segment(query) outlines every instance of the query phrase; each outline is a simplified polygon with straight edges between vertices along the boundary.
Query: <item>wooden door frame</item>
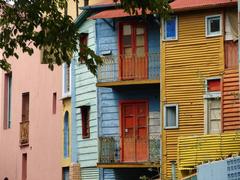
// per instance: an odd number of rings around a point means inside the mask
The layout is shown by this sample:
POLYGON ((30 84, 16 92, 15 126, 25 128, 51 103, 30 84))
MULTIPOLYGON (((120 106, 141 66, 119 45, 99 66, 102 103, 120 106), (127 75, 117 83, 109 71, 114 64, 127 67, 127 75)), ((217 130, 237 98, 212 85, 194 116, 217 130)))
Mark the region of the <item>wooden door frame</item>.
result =
MULTIPOLYGON (((120 148, 120 162, 123 162, 123 148, 124 150, 123 139, 122 141, 123 137, 123 112, 122 108, 123 104, 131 104, 142 103, 146 103, 147 107, 147 118, 146 116, 147 120, 147 135, 149 138, 149 100, 144 99, 142 100, 119 100, 119 126, 120 142, 119 140, 120 148)), ((147 148, 148 158, 149 156, 149 144, 147 148)), ((136 133, 135 131, 134 133, 136 133)))
MULTIPOLYGON (((118 74, 119 80, 123 80, 122 73, 122 67, 123 67, 122 63, 121 56, 123 53, 123 45, 122 41, 123 33, 123 26, 126 25, 130 25, 134 27, 133 31, 132 29, 131 39, 132 47, 132 51, 136 53, 136 29, 137 21, 135 20, 128 20, 130 21, 126 21, 118 22, 118 62, 119 70, 118 74), (135 36, 132 35, 134 34, 135 36)), ((147 59, 147 77, 148 75, 148 40, 148 29, 146 27, 147 23, 141 23, 141 24, 144 29, 144 42, 145 52, 147 59)))

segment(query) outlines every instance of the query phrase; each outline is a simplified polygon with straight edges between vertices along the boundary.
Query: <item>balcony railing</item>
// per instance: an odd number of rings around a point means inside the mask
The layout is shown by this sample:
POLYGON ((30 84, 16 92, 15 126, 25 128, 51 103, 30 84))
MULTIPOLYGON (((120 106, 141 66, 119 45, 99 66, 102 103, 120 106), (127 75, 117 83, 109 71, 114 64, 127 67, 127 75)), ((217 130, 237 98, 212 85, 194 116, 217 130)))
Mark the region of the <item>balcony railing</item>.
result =
POLYGON ((232 155, 236 155, 240 153, 240 136, 239 132, 235 132, 237 133, 228 133, 209 135, 195 136, 183 137, 179 137, 178 142, 178 169, 181 170, 185 170, 196 169, 197 165, 207 162, 222 159, 232 155))
POLYGON ((20 145, 28 145, 29 141, 29 121, 22 121, 24 122, 20 122, 20 141, 19 139, 20 145))
POLYGON ((113 55, 107 56, 102 57, 103 63, 102 65, 98 67, 98 82, 111 82, 129 80, 159 80, 160 78, 160 54, 158 53, 148 53, 150 54, 142 55, 121 55, 117 56, 113 55))
POLYGON ((143 138, 139 139, 131 138, 123 138, 125 139, 115 136, 112 136, 108 137, 99 137, 99 163, 107 164, 122 163, 128 162, 135 163, 148 162, 155 163, 159 163, 160 161, 160 136, 151 136, 147 138, 143 138), (126 147, 123 149, 121 143, 123 143, 123 140, 126 147), (124 154, 125 154, 124 157, 120 157, 124 154), (137 142, 138 140, 139 144, 137 142), (146 148, 146 150, 143 149, 146 148), (127 152, 122 152, 125 151, 127 152))

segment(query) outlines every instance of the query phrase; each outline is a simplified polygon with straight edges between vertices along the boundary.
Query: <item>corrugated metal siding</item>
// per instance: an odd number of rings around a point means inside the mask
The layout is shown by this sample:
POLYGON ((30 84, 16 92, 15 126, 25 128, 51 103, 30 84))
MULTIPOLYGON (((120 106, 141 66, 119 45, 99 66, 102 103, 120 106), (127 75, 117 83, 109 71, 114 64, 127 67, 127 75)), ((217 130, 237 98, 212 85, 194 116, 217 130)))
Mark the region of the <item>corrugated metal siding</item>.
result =
MULTIPOLYGON (((75 85, 76 101, 75 106, 76 118, 77 148, 78 160, 82 168, 83 167, 91 167, 96 166, 98 155, 98 150, 97 139, 98 135, 97 124, 97 101, 96 94, 97 96, 96 87, 96 77, 90 73, 85 64, 81 64, 77 62, 75 65, 75 85), (82 139, 82 127, 81 114, 79 106, 83 106, 86 105, 90 106, 90 139, 82 139)), ((88 33, 88 47, 95 51, 96 49, 96 41, 95 20, 88 20, 83 23, 79 29, 80 33, 88 33)))
POLYGON ((223 77, 223 98, 222 102, 223 112, 223 131, 228 131, 240 129, 240 105, 239 86, 239 74, 237 69, 233 69, 231 70, 225 70, 223 77))
POLYGON ((240 151, 240 134, 238 133, 222 133, 224 134, 212 135, 208 135, 184 137, 179 137, 178 140, 178 167, 180 170, 189 169, 193 168, 192 169, 196 168, 196 166, 207 161, 213 161, 219 159, 228 157, 230 155, 234 154, 238 154, 240 151))
POLYGON ((95 167, 91 167, 93 168, 81 168, 81 180, 98 180, 99 178, 99 173, 100 175, 99 170, 99 169, 95 167))
MULTIPOLYGON (((161 99, 162 105, 175 103, 179 105, 179 129, 163 130, 163 172, 164 176, 171 177, 171 165, 170 161, 177 160, 177 137, 181 136, 198 135, 203 134, 204 130, 204 102, 203 98, 204 94, 204 84, 205 78, 222 75, 224 62, 223 53, 223 36, 208 38, 205 37, 205 16, 210 14, 193 12, 190 14, 179 15, 179 36, 177 41, 165 41, 162 45, 162 74, 161 79, 163 92, 162 90, 161 99)), ((213 10, 211 14, 218 14, 221 12, 215 12, 213 10)))

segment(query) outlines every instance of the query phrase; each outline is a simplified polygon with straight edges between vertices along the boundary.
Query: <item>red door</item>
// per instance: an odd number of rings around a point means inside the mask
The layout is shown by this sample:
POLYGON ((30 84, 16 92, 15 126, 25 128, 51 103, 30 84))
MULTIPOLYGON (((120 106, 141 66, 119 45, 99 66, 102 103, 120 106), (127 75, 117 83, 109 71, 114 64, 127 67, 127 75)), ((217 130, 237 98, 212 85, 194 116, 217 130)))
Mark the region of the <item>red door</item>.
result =
POLYGON ((125 102, 121 103, 121 109, 122 119, 121 121, 122 127, 121 131, 122 135, 122 151, 121 153, 123 162, 140 162, 147 161, 148 157, 148 125, 147 121, 148 107, 147 102, 141 101, 138 102, 125 102))
POLYGON ((121 65, 120 69, 121 79, 124 80, 145 79, 147 79, 148 70, 147 55, 147 44, 146 31, 143 25, 134 23, 125 24, 127 23, 120 25, 120 32, 119 36, 120 48, 120 63, 121 65))

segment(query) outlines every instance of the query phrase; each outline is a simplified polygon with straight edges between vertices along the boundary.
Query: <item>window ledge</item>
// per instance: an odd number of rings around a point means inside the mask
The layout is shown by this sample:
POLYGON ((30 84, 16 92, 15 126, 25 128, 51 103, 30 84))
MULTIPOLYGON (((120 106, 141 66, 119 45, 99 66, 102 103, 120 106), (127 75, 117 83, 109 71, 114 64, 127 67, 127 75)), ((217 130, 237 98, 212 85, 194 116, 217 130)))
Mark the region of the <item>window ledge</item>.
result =
POLYGON ((212 98, 220 98, 221 96, 221 92, 209 92, 205 94, 204 97, 205 99, 212 98))
POLYGON ((71 98, 71 94, 66 94, 62 95, 62 97, 60 99, 60 100, 64 100, 70 98, 71 98))

